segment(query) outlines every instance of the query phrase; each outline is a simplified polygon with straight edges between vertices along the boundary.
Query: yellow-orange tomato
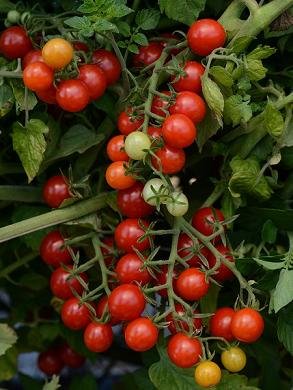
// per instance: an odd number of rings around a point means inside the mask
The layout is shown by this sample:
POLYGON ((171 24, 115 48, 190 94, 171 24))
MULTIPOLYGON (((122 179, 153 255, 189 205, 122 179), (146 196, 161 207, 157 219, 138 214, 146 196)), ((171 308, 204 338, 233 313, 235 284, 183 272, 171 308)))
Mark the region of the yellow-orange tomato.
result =
POLYGON ((240 371, 245 367, 246 363, 246 355, 244 351, 241 348, 237 347, 232 347, 227 350, 223 351, 221 355, 221 361, 224 367, 231 372, 235 373, 240 371))
POLYGON ((61 69, 70 63, 73 57, 74 52, 73 47, 70 42, 62 38, 53 38, 47 42, 44 46, 42 50, 42 56, 44 60, 47 65, 54 69, 61 69))
POLYGON ((206 388, 217 385, 220 382, 221 378, 221 370, 217 364, 211 361, 206 360, 200 363, 196 366, 194 377, 195 375, 195 382, 199 385, 205 388, 206 388))

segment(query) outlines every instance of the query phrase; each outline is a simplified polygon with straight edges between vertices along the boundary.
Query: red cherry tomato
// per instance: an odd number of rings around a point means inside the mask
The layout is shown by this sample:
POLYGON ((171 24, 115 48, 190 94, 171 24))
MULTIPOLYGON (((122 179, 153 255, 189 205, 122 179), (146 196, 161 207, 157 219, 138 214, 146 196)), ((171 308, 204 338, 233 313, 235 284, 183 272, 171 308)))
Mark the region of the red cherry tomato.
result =
MULTIPOLYGON (((178 244, 177 248, 178 250, 178 254, 181 258, 190 257, 189 260, 186 261, 189 266, 194 267, 200 266, 202 263, 202 261, 199 255, 195 254, 193 250, 194 246, 193 239, 186 234, 185 233, 181 233, 178 240, 178 244), (192 257, 189 256, 193 253, 192 257)), ((209 251, 207 248, 203 247, 199 251, 202 256, 207 259, 208 257, 209 251)))
POLYGON ((225 338, 229 342, 234 340, 234 337, 231 332, 231 325, 232 319, 235 313, 235 312, 232 308, 228 307, 224 307, 217 309, 213 316, 211 317, 210 322, 210 332, 212 336, 225 338))
POLYGON ((96 308, 96 316, 101 319, 105 314, 108 314, 109 318, 109 319, 108 323, 112 326, 119 324, 121 321, 110 315, 108 305, 108 296, 104 295, 98 302, 96 308))
POLYGON ((118 191, 117 202, 118 207, 121 214, 129 218, 143 218, 151 215, 154 211, 156 209, 145 202, 142 196, 142 192, 144 187, 142 183, 138 182, 131 187, 127 189, 118 191))
MULTIPOLYGON (((74 291, 79 295, 81 295, 84 289, 76 277, 69 278, 70 273, 61 267, 59 267, 51 274, 50 283, 50 287, 53 295, 63 300, 69 299, 74 296, 73 291, 74 291)), ((80 273, 78 277, 82 278, 86 283, 88 279, 86 273, 80 273)), ((71 266, 67 266, 71 269, 74 268, 71 266)))
POLYGON ((24 69, 23 74, 23 81, 26 87, 31 90, 35 92, 48 90, 52 86, 54 79, 54 73, 52 69, 42 62, 35 62, 30 64, 24 69))
POLYGON ((143 123, 143 119, 140 118, 142 117, 136 117, 132 115, 132 111, 133 110, 129 109, 126 111, 124 111, 119 114, 117 125, 119 130, 122 134, 127 135, 133 132, 139 128, 143 123))
POLYGON ((64 365, 61 359, 58 349, 54 349, 52 348, 48 350, 40 353, 38 359, 38 366, 40 370, 48 376, 57 375, 60 373, 64 365))
POLYGON ((133 66, 137 68, 139 68, 147 66, 153 63, 159 59, 163 50, 163 45, 159 42, 150 42, 145 46, 141 46, 139 49, 139 53, 138 53, 133 56, 133 66))
POLYGON ((127 154, 124 150, 125 145, 124 142, 124 135, 119 135, 112 137, 109 141, 107 145, 107 154, 109 158, 112 162, 119 161, 128 161, 129 159, 128 155, 127 154))
POLYGON ((65 326, 73 330, 79 330, 85 328, 89 324, 90 320, 90 311, 87 306, 83 303, 81 303, 79 299, 75 297, 73 297, 65 301, 61 309, 61 317, 63 322, 65 326))
POLYGON ((178 92, 175 103, 171 106, 169 110, 171 114, 184 114, 196 124, 200 122, 204 119, 206 112, 206 106, 204 100, 198 95, 193 92, 188 91, 184 91, 179 93, 178 92))
POLYGON ((42 91, 37 91, 36 93, 39 99, 44 102, 48 104, 55 104, 57 103, 56 96, 56 92, 57 90, 55 86, 53 84, 49 89, 42 91))
POLYGON ((83 110, 88 104, 90 100, 90 94, 88 89, 86 85, 81 80, 73 79, 61 81, 57 88, 56 99, 60 107, 64 110, 70 112, 78 112, 83 110))
POLYGON ((162 132, 164 140, 168 145, 177 148, 184 148, 189 146, 195 141, 197 133, 196 129, 192 121, 186 115, 180 114, 173 114, 168 117, 164 122, 162 128, 162 132))
POLYGON ((186 158, 184 150, 179 148, 175 148, 165 143, 165 146, 155 152, 156 156, 152 158, 152 163, 154 167, 158 170, 162 169, 162 173, 167 174, 174 174, 179 172, 184 168, 186 158))
POLYGON ((60 351, 60 356, 64 364, 72 368, 78 368, 82 366, 86 360, 84 356, 81 355, 72 349, 69 345, 65 343, 61 346, 60 351))
POLYGON ((37 62, 44 62, 41 50, 37 50, 33 49, 34 50, 31 50, 23 57, 22 62, 22 69, 25 69, 29 64, 37 62))
POLYGON ((125 337, 125 341, 128 347, 133 350, 139 352, 143 352, 148 350, 155 346, 158 339, 158 335, 159 333, 158 329, 152 321, 149 318, 141 317, 132 321, 127 325, 124 333, 125 337))
MULTIPOLYGON (((212 278, 221 283, 222 282, 233 279, 234 275, 232 271, 225 265, 222 263, 218 269, 216 274, 212 275, 212 278)), ((225 246, 221 244, 216 246, 216 249, 223 255, 224 255, 227 260, 233 263, 234 263, 234 259, 230 252, 229 248, 225 247, 225 246)), ((216 258, 210 251, 208 255, 208 259, 209 267, 212 268, 216 263, 216 258)))
POLYGON ((197 338, 192 338, 188 336, 183 333, 178 333, 170 337, 167 348, 168 355, 171 361, 177 366, 183 368, 187 368, 191 367, 197 363, 202 353, 202 348, 201 344, 197 338))
MULTIPOLYGON (((175 334, 178 332, 176 328, 176 323, 178 328, 179 329, 184 330, 188 332, 189 330, 189 326, 187 322, 183 319, 181 320, 177 318, 186 316, 186 312, 184 308, 181 304, 177 303, 175 305, 175 310, 177 314, 178 317, 174 317, 171 313, 167 315, 166 320, 168 322, 169 322, 168 328, 171 333, 171 334, 175 334)), ((202 328, 202 322, 201 318, 193 318, 193 326, 194 330, 199 332, 202 328)), ((199 314, 199 310, 194 310, 193 313, 195 314, 199 314)))
POLYGON ((201 93, 201 77, 204 73, 205 72, 205 68, 199 63, 195 61, 187 61, 183 69, 186 74, 185 76, 181 76, 178 81, 174 82, 173 85, 174 89, 178 92, 189 91, 197 93, 201 93))
POLYGON ((148 128, 147 132, 150 137, 154 139, 162 137, 162 128, 160 127, 155 127, 152 126, 148 127, 148 128))
POLYGON ((109 266, 113 263, 115 259, 114 253, 114 236, 107 236, 100 241, 108 247, 101 246, 101 249, 104 259, 106 265, 109 266))
POLYGON ((205 273, 200 270, 196 268, 188 268, 181 272, 178 277, 176 281, 176 288, 178 295, 184 299, 191 301, 200 299, 207 294, 209 287, 209 283, 206 279, 205 273))
MULTIPOLYGON (((167 280, 168 270, 168 266, 166 265, 164 265, 160 267, 160 272, 159 272, 155 275, 154 282, 155 285, 162 285, 166 284, 167 280)), ((173 289, 175 292, 176 288, 176 284, 175 282, 178 275, 178 273, 176 269, 173 270, 172 279, 172 283, 173 289)), ((162 289, 157 291, 157 293, 163 297, 167 297, 168 296, 167 289, 162 289)))
POLYGON ((116 161, 112 163, 107 167, 106 174, 105 174, 108 185, 114 189, 119 190, 123 190, 131 187, 135 184, 136 180, 129 175, 126 175, 126 171, 127 165, 128 164, 123 161, 116 161))
POLYGON ((110 325, 96 322, 90 322, 87 326, 84 332, 84 342, 87 348, 91 351, 97 353, 103 352, 109 349, 112 344, 113 340, 113 333, 112 329, 110 325))
POLYGON ((107 80, 105 74, 101 68, 97 65, 93 64, 87 64, 79 66, 79 74, 77 79, 80 80, 87 86, 90 97, 93 101, 99 98, 104 94, 107 86, 107 80))
POLYGON ((90 52, 89 51, 89 48, 87 44, 83 42, 79 41, 75 41, 73 42, 72 43, 72 44, 75 50, 78 51, 82 51, 86 53, 90 52))
POLYGON ((40 247, 40 255, 42 259, 45 263, 54 267, 55 268, 60 267, 61 264, 68 264, 72 263, 72 258, 68 249, 64 247, 64 239, 59 231, 52 231, 45 236, 42 241, 40 247))
POLYGON ((19 26, 11 26, 3 31, 0 37, 0 53, 4 55, 6 58, 10 59, 23 58, 32 48, 32 43, 25 30, 25 29, 19 26))
POLYGON ((69 185, 67 181, 64 177, 60 175, 56 175, 47 180, 43 188, 43 198, 46 204, 53 208, 58 208, 64 200, 69 198, 72 196, 71 195, 69 191, 69 185))
POLYGON ((163 98, 159 96, 155 95, 153 99, 151 108, 151 112, 162 117, 166 117, 167 113, 164 111, 168 111, 170 104, 170 98, 172 95, 171 91, 162 91, 161 93, 165 95, 166 95, 166 100, 163 98))
POLYGON ((199 209, 193 216, 192 221, 192 226, 200 232, 206 236, 208 236, 214 233, 215 226, 215 222, 220 222, 224 221, 225 218, 223 214, 220 210, 214 208, 208 207, 207 207, 199 209))
POLYGON ((231 324, 231 331, 234 337, 238 340, 245 343, 251 343, 257 341, 261 336, 263 332, 264 328, 264 322, 263 318, 258 311, 251 308, 243 308, 243 309, 236 311, 232 319, 231 324))
MULTIPOLYGON (((179 43, 178 37, 173 33, 167 32, 160 34, 160 37, 166 38, 164 40, 160 41, 160 43, 164 49, 168 44, 171 44, 173 46, 179 43), (169 42, 172 38, 173 42, 169 42)), ((174 48, 170 51, 171 56, 172 55, 176 55, 182 50, 174 48)))
POLYGON ((117 287, 113 290, 109 296, 108 303, 110 315, 121 321, 130 321, 135 319, 139 317, 143 311, 145 307, 146 302, 143 294, 140 288, 133 284, 124 284, 117 287))
POLYGON ((192 51, 196 54, 202 56, 206 56, 210 54, 214 49, 224 46, 226 39, 226 33, 223 27, 220 23, 215 20, 211 19, 201 19, 194 22, 190 27, 187 34, 187 38, 188 44, 192 51))
POLYGON ((146 268, 143 268, 144 263, 137 254, 133 253, 128 253, 120 258, 116 266, 115 270, 117 277, 118 281, 122 284, 129 283, 139 283, 142 285, 149 283, 151 279, 151 276, 146 268))
POLYGON ((137 240, 145 234, 145 230, 149 227, 149 222, 133 218, 128 218, 121 222, 116 228, 114 234, 116 244, 119 249, 128 253, 134 252, 134 247, 141 252, 149 248, 150 248, 150 242, 148 238, 146 238, 140 242, 137 240))
POLYGON ((92 57, 92 61, 93 63, 98 65, 104 72, 106 76, 108 85, 111 85, 115 83, 119 80, 121 72, 121 66, 119 61, 115 54, 107 50, 103 49, 99 49, 99 50, 94 51, 92 57))

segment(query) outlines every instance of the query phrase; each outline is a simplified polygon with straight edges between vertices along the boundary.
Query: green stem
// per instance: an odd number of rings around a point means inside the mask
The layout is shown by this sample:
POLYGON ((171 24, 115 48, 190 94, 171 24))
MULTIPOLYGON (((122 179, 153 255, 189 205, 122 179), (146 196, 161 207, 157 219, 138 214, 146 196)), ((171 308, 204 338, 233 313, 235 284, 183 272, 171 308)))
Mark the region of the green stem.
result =
POLYGON ((36 253, 31 253, 27 255, 16 261, 5 268, 0 272, 0 278, 4 278, 6 277, 14 271, 19 268, 23 266, 36 258, 40 254, 36 253))
POLYGON ((219 21, 225 28, 228 32, 238 31, 241 27, 244 22, 244 21, 240 19, 240 17, 242 13, 245 8, 245 4, 244 4, 239 0, 234 0, 226 9, 225 11, 220 18, 219 21))
POLYGON ((43 202, 42 199, 42 189, 37 187, 24 186, 4 185, 0 185, 0 201, 23 202, 29 203, 33 203, 37 202, 39 203, 43 202))
POLYGON ((223 193, 225 189, 225 187, 224 183, 220 182, 215 187, 213 191, 205 201, 202 205, 201 207, 209 207, 213 205, 221 196, 223 193))
POLYGON ((11 71, 1 70, 0 73, 0 77, 9 78, 22 78, 23 76, 22 77, 22 72, 11 71))
POLYGON ((167 290, 168 296, 169 306, 173 313, 174 311, 175 313, 174 294, 175 296, 173 289, 173 274, 177 256, 178 239, 179 237, 180 231, 179 227, 180 223, 179 224, 180 219, 176 218, 174 218, 173 229, 177 232, 173 234, 172 239, 171 249, 168 261, 169 261, 168 268, 167 280, 166 281, 168 287, 167 290))
POLYGON ((95 254, 98 260, 100 266, 102 277, 102 284, 101 284, 105 290, 106 294, 109 295, 110 293, 110 289, 108 285, 107 268, 106 263, 105 265, 104 257, 101 250, 101 243, 97 235, 94 235, 92 239, 92 243, 95 251, 95 254))

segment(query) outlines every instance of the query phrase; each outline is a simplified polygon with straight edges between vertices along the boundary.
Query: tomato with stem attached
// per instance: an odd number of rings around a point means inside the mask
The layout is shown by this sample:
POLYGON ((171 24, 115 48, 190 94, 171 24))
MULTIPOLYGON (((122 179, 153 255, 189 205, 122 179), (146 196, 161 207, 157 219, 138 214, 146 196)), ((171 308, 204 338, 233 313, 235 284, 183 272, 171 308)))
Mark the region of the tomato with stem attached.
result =
POLYGON ((202 347, 200 341, 194 337, 190 337, 185 334, 180 332, 172 336, 169 340, 167 348, 167 352, 170 359, 176 366, 183 368, 189 368, 196 364, 200 358, 202 351, 202 347))
POLYGON ((162 133, 164 141, 170 146, 176 148, 184 148, 189 146, 196 140, 197 131, 194 124, 190 118, 183 114, 176 113, 169 116, 164 122, 162 128, 162 133))
POLYGON ((163 45, 159 42, 149 42, 146 46, 142 46, 139 48, 139 52, 133 56, 133 63, 134 67, 138 68, 145 67, 152 64, 153 63, 159 59, 163 50, 163 45))
POLYGON ((139 317, 143 311, 145 307, 146 301, 144 296, 141 290, 137 285, 131 284, 124 284, 117 287, 110 293, 108 301, 108 305, 111 316, 116 319, 122 321, 130 321, 135 319, 139 317))
POLYGON ((245 343, 252 343, 258 340, 261 336, 263 332, 264 328, 264 322, 263 318, 260 313, 256 310, 252 308, 247 307, 239 310, 235 313, 232 319, 231 324, 231 331, 234 337, 238 340, 245 343))
POLYGON ((47 234, 43 239, 40 246, 40 255, 43 261, 47 264, 55 268, 60 267, 61 264, 68 264, 72 263, 72 257, 68 249, 64 246, 65 242, 64 239, 59 231, 55 230, 47 234))
POLYGON ((112 162, 119 161, 127 161, 129 160, 129 156, 127 154, 124 149, 125 145, 124 141, 125 137, 124 135, 116 135, 109 140, 107 144, 107 148, 106 150, 109 158, 112 162))
POLYGON ((117 199, 117 203, 119 210, 121 214, 129 218, 144 218, 152 214, 155 209, 149 204, 144 200, 143 195, 144 186, 141 182, 137 182, 131 187, 127 189, 118 191, 117 199))
POLYGON ((143 119, 141 117, 134 114, 132 109, 127 109, 126 111, 122 111, 118 117, 118 119, 117 123, 118 129, 122 134, 127 135, 135 131, 140 128, 143 123, 143 119))
POLYGON ((159 92, 167 97, 165 98, 161 96, 155 95, 152 101, 151 110, 151 112, 164 118, 166 117, 170 104, 172 94, 171 91, 165 91, 159 92))
MULTIPOLYGON (((218 223, 223 222, 225 218, 223 214, 219 209, 208 207, 204 207, 195 212, 192 219, 192 226, 196 229, 201 233, 206 236, 212 235, 214 233, 216 226, 214 226, 218 223)), ((216 237, 215 240, 219 240, 219 237, 216 237)))
POLYGON ((89 89, 83 81, 76 79, 65 80, 61 81, 57 87, 56 98, 57 102, 62 109, 69 112, 78 112, 83 110, 87 106, 90 101, 90 96, 89 89))
POLYGON ((89 350, 93 352, 98 353, 104 352, 109 349, 112 344, 113 340, 113 334, 112 327, 108 324, 101 323, 97 322, 90 322, 87 326, 84 332, 84 342, 86 346, 89 350))
POLYGON ((200 96, 193 92, 187 91, 182 91, 177 94, 175 102, 169 109, 171 114, 184 114, 196 124, 202 121, 206 114, 206 106, 204 100, 200 96))
POLYGON ((45 182, 42 193, 45 203, 49 205, 50 207, 54 208, 58 208, 64 200, 65 200, 71 197, 70 191, 69 184, 67 180, 64 176, 60 175, 57 175, 50 178, 45 182))
POLYGON ((230 342, 234 340, 234 337, 231 331, 231 325, 232 319, 235 313, 234 309, 229 307, 223 307, 217 309, 214 314, 210 319, 209 328, 210 326, 210 331, 211 335, 217 337, 221 337, 225 339, 230 342))
POLYGON ((173 81, 172 85, 176 92, 190 91, 198 94, 201 93, 202 88, 201 83, 201 78, 204 74, 205 70, 204 66, 198 62, 194 61, 187 61, 183 68, 185 75, 180 77, 177 81, 173 81))
POLYGON ((128 166, 126 162, 124 161, 116 161, 112 163, 108 166, 108 167, 105 174, 106 180, 109 186, 117 190, 123 190, 132 187, 136 182, 136 180, 131 176, 126 174, 126 170, 128 166))
POLYGON ((189 301, 198 300, 207 294, 210 285, 206 278, 205 273, 200 270, 196 268, 191 267, 191 268, 186 269, 180 273, 176 282, 176 289, 180 297, 189 301))
MULTIPOLYGON (((51 275, 50 280, 50 287, 53 295, 63 300, 69 299, 74 296, 73 291, 79 295, 81 295, 84 290, 84 288, 77 278, 77 277, 70 277, 70 272, 59 266, 51 275)), ((85 283, 88 281, 87 275, 84 273, 80 273, 79 276, 85 283)), ((71 271, 74 267, 70 265, 68 267, 71 271)))
MULTIPOLYGON (((234 275, 232 271, 220 260, 220 265, 215 274, 211 275, 211 277, 220 283, 229 280, 233 279, 234 275)), ((223 255, 228 262, 234 263, 234 259, 231 253, 230 249, 222 244, 220 244, 215 246, 215 249, 223 255)), ((215 255, 211 252, 209 252, 208 257, 209 268, 211 268, 215 265, 217 260, 215 255)))
POLYGON ((136 160, 143 160, 146 156, 151 146, 151 141, 148 135, 140 131, 134 131, 127 135, 126 139, 125 140, 125 150, 127 154, 131 159, 136 160))
POLYGON ((58 70, 62 69, 70 63, 73 59, 74 51, 72 44, 66 40, 62 38, 53 38, 48 41, 44 46, 42 50, 42 56, 45 63, 53 69, 57 69, 58 70))
POLYGON ((90 321, 90 311, 88 307, 87 307, 85 303, 81 303, 79 299, 75 297, 72 297, 64 302, 61 309, 61 317, 64 325, 70 329, 74 330, 78 330, 82 329, 86 327, 90 321))
MULTIPOLYGON (((187 332, 190 330, 189 325, 186 319, 188 315, 185 309, 181 304, 177 303, 176 302, 175 307, 176 317, 175 315, 171 313, 167 315, 166 320, 169 324, 168 323, 168 328, 171 333, 171 334, 175 334, 178 332, 177 327, 179 330, 184 330, 187 332)), ((203 326, 201 318, 191 318, 191 323, 193 327, 193 331, 198 332, 200 332, 203 326)), ((199 310, 195 310, 191 313, 194 315, 199 314, 199 310)))
POLYGON ((99 300, 96 306, 96 314, 97 318, 102 319, 102 317, 104 321, 106 314, 107 316, 107 322, 112 326, 119 324, 121 321, 112 316, 109 312, 108 301, 108 296, 106 295, 99 299, 99 300))
POLYGON ((23 58, 32 48, 32 43, 26 31, 23 27, 17 26, 11 26, 6 29, 1 33, 0 40, 0 53, 4 55, 6 58, 10 59, 23 58))
POLYGON ((142 241, 141 238, 145 233, 145 232, 149 226, 149 222, 135 218, 128 218, 123 221, 119 224, 117 226, 114 233, 115 241, 118 248, 119 249, 128 253, 134 252, 134 248, 141 252, 149 248, 150 248, 150 242, 149 238, 144 238, 142 241))
POLYGON ((152 159, 152 163, 156 170, 161 170, 165 174, 174 174, 179 172, 183 169, 186 160, 186 156, 184 150, 180 148, 176 148, 166 144, 163 147, 156 151, 155 155, 152 159))
POLYGON ((194 377, 195 375, 195 382, 199 385, 205 388, 215 386, 220 382, 221 378, 221 370, 219 366, 215 363, 211 361, 207 360, 199 363, 196 367, 194 377))
POLYGON ((229 371, 235 373, 241 371, 246 365, 246 361, 247 361, 245 352, 240 348, 239 347, 235 347, 233 346, 228 349, 223 351, 221 354, 221 361, 224 367, 229 371))
POLYGON ((48 90, 53 84, 54 78, 54 74, 52 69, 43 62, 35 62, 26 66, 23 72, 23 81, 26 87, 31 90, 36 92, 48 90))
MULTIPOLYGON (((160 268, 159 272, 156 273, 154 279, 153 283, 158 286, 166 284, 168 275, 168 266, 163 264, 160 268)), ((172 286, 174 291, 176 292, 176 278, 178 277, 178 273, 177 269, 173 269, 172 278, 172 286)), ((165 288, 157 291, 157 293, 161 296, 165 298, 168 296, 168 292, 167 288, 165 288)))
POLYGON ((158 339, 159 332, 157 327, 151 319, 144 317, 140 317, 127 324, 124 333, 126 343, 129 348, 135 351, 139 352, 143 352, 148 350, 154 347, 158 339))
POLYGON ((191 237, 184 233, 179 234, 177 249, 178 249, 178 254, 182 259, 187 258, 189 259, 185 261, 189 266, 194 267, 200 266, 202 263, 202 258, 205 259, 209 258, 208 257, 209 251, 206 247, 203 247, 195 251, 196 247, 191 237))
POLYGON ((151 276, 147 269, 148 268, 144 268, 144 261, 135 253, 128 253, 120 258, 117 263, 115 268, 115 272, 117 276, 118 281, 122 284, 129 283, 138 283, 144 285, 151 281, 151 276))

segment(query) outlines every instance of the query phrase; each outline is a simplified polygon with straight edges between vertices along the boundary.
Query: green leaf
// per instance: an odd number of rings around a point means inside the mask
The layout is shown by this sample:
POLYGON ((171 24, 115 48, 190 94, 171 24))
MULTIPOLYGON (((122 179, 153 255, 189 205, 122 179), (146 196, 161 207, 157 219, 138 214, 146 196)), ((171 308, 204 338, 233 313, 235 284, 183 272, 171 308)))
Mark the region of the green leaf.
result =
POLYGON ((53 376, 50 381, 46 383, 43 387, 43 390, 56 390, 62 386, 59 383, 59 376, 53 375, 53 376))
POLYGON ((267 269, 270 270, 277 270, 283 268, 285 264, 285 261, 277 262, 269 261, 265 261, 257 258, 253 258, 255 262, 267 269))
POLYGON ((127 374, 122 377, 121 382, 123 385, 125 389, 147 390, 154 390, 156 389, 152 383, 149 378, 148 371, 145 367, 131 373, 127 374))
POLYGON ((127 37, 131 35, 130 26, 128 23, 119 20, 119 21, 116 22, 116 25, 119 31, 119 33, 125 37, 127 37))
POLYGON ((93 14, 94 17, 107 19, 118 18, 123 17, 134 11, 132 9, 126 6, 126 0, 84 0, 82 5, 77 9, 82 13, 89 14, 93 14))
POLYGON ((96 22, 92 25, 93 30, 96 32, 111 31, 116 32, 118 33, 119 31, 116 25, 102 18, 98 18, 96 22))
POLYGON ((224 370, 222 370, 222 375, 221 382, 217 385, 216 389, 219 390, 233 390, 237 389, 246 390, 259 390, 259 388, 252 386, 247 385, 248 381, 248 379, 246 376, 237 374, 231 374, 224 370))
POLYGON ((47 287, 48 285, 48 278, 43 275, 33 272, 28 272, 23 275, 20 279, 20 284, 34 291, 39 291, 47 287))
POLYGON ((228 124, 232 122, 232 125, 235 126, 243 122, 246 123, 251 119, 252 115, 252 111, 250 106, 249 105, 249 101, 245 101, 241 95, 233 95, 231 96, 225 100, 224 113, 224 121, 228 124))
POLYGON ((283 343, 286 349, 293 355, 293 331, 292 333, 293 325, 293 302, 289 305, 288 305, 281 310, 280 310, 278 318, 277 327, 277 331, 279 340, 283 343))
POLYGON ((80 16, 75 16, 65 20, 64 23, 67 25, 80 31, 81 30, 86 30, 91 28, 91 23, 90 19, 86 16, 78 17, 80 16))
POLYGON ((140 33, 135 33, 137 34, 134 34, 132 38, 134 42, 142 46, 146 46, 148 44, 148 40, 146 36, 144 34, 140 33))
POLYGON ((85 374, 87 375, 79 376, 75 376, 71 381, 69 386, 69 390, 78 390, 82 389, 91 390, 96 390, 98 389, 97 384, 97 382, 95 378, 92 374, 85 374))
POLYGON ((202 80, 202 89, 205 100, 211 110, 215 115, 220 125, 222 125, 222 118, 224 106, 224 98, 220 89, 217 84, 208 77, 203 75, 202 80))
POLYGON ((139 50, 137 45, 135 44, 131 44, 128 46, 128 50, 132 53, 136 54, 139 53, 139 50))
POLYGON ((137 12, 135 20, 135 22, 140 29, 145 30, 151 30, 156 28, 159 22, 160 17, 160 13, 158 10, 151 8, 147 8, 149 9, 143 9, 137 12))
POLYGON ((265 46, 261 45, 259 45, 252 51, 247 55, 247 58, 251 60, 261 60, 269 57, 277 51, 277 49, 266 45, 265 46))
POLYGON ((6 324, 0 324, 0 356, 5 354, 5 352, 15 344, 17 340, 17 336, 14 330, 6 324))
POLYGON ((271 220, 267 220, 263 226, 262 233, 262 239, 263 241, 271 244, 275 243, 278 229, 277 228, 271 220))
POLYGON ((220 125, 218 121, 212 113, 210 109, 208 108, 204 119, 197 126, 198 133, 197 135, 197 139, 196 141, 200 152, 201 152, 203 147, 208 140, 217 133, 221 126, 220 125))
POLYGON ((12 135, 13 143, 13 148, 17 153, 21 161, 27 175, 29 183, 31 182, 37 174, 40 166, 43 160, 44 155, 46 148, 46 142, 44 134, 48 132, 48 126, 39 119, 31 119, 25 129, 19 122, 13 123, 13 131, 12 135))
POLYGON ((27 97, 25 92, 25 88, 21 80, 17 79, 10 79, 9 81, 12 89, 16 104, 16 110, 18 114, 21 111, 27 110, 31 110, 36 106, 38 102, 36 97, 32 91, 28 90, 27 91, 27 97))
POLYGON ((232 45, 231 49, 235 54, 239 54, 243 52, 247 46, 251 41, 251 37, 247 36, 243 36, 234 40, 232 45))
POLYGON ((282 269, 280 273, 279 279, 271 298, 272 303, 271 307, 273 308, 276 313, 285 306, 293 300, 293 282, 292 284, 293 277, 293 270, 283 269, 282 269))
POLYGON ((192 24, 198 17, 199 13, 203 10, 205 6, 206 0, 182 0, 178 1, 170 0, 159 0, 159 4, 161 12, 165 12, 168 17, 169 18, 188 25, 192 24))
POLYGON ((283 117, 281 113, 270 103, 268 103, 264 111, 264 123, 267 130, 269 134, 273 137, 277 137, 277 138, 282 136, 285 126, 283 117))
POLYGON ((234 81, 230 73, 224 68, 220 66, 214 66, 209 69, 209 73, 214 79, 217 83, 219 83, 228 88, 232 86, 234 81))
POLYGON ((247 65, 246 63, 247 69, 246 68, 247 74, 250 80, 254 81, 258 81, 264 78, 266 75, 267 70, 263 65, 261 60, 247 59, 247 65))
POLYGON ((0 87, 0 118, 4 116, 12 109, 14 102, 14 97, 12 89, 9 85, 5 84, 2 84, 0 87))
POLYGON ((15 346, 11 348, 4 355, 0 357, 0 381, 5 380, 7 381, 11 379, 16 374, 17 370, 17 362, 18 352, 15 346))

